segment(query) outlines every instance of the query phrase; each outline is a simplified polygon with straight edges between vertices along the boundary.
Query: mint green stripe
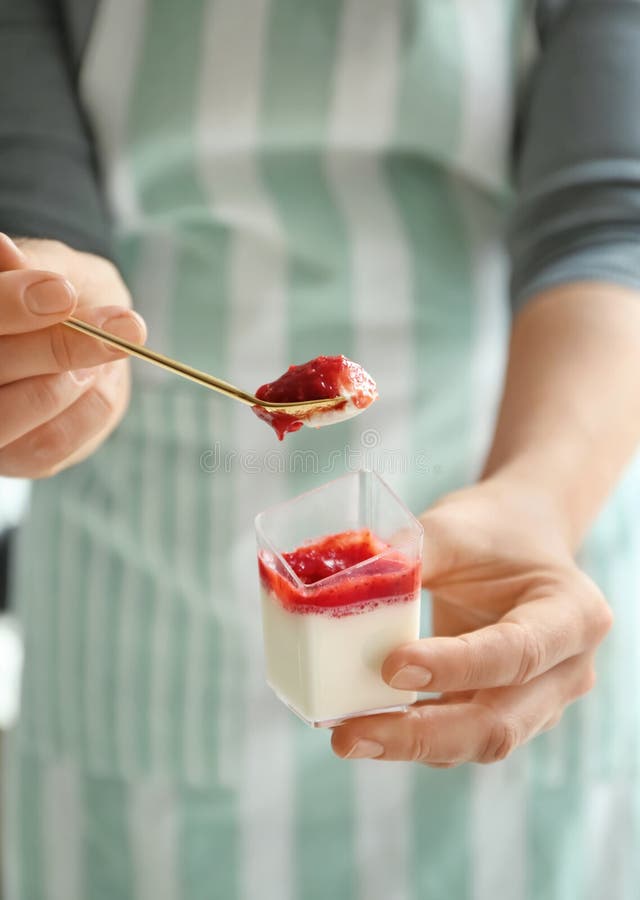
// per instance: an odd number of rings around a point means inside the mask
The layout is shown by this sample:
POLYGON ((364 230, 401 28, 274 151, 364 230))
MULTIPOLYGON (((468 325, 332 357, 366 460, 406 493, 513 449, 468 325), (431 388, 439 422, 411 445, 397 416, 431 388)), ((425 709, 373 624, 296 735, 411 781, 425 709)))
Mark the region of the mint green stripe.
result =
POLYGON ((125 576, 123 559, 114 551, 109 552, 105 589, 108 608, 105 624, 105 629, 101 637, 101 651, 104 655, 105 664, 101 694, 103 705, 101 720, 102 731, 104 738, 103 757, 111 771, 118 769, 117 729, 117 705, 123 698, 118 695, 118 642, 120 631, 120 619, 123 613, 122 592, 125 576))
POLYGON ((579 710, 575 706, 567 709, 562 724, 564 742, 560 777, 552 781, 549 777, 551 766, 549 747, 550 736, 546 733, 535 740, 530 749, 530 776, 527 810, 528 858, 535 863, 528 867, 527 898, 537 900, 541 897, 550 900, 565 900, 567 896, 586 897, 585 873, 586 830, 585 788, 580 769, 581 752, 579 710))
POLYGON ((84 886, 80 896, 94 900, 135 900, 136 894, 132 847, 129 835, 129 818, 130 790, 128 783, 112 778, 97 778, 85 777, 83 781, 82 792, 86 827, 83 833, 83 842, 82 846, 84 886))
MULTIPOLYGON (((333 200, 324 172, 322 155, 327 137, 327 119, 333 81, 332 76, 342 4, 338 1, 308 6, 292 0, 275 0, 270 23, 261 128, 268 146, 261 155, 260 169, 285 232, 289 257, 288 292, 289 362, 300 363, 321 354, 351 354, 353 338, 350 265, 347 230, 333 200), (288 144, 288 150, 270 153, 270 146, 288 144)), ((295 857, 294 895, 319 900, 355 897, 354 844, 354 793, 353 768, 332 757, 327 736, 315 734, 294 722, 295 799, 294 810, 295 857)), ((313 447, 324 465, 329 452, 344 445, 349 432, 345 424, 316 432, 303 431, 288 437, 285 453, 313 447)), ((288 476, 290 496, 318 482, 299 471, 288 476)))
MULTIPOLYGON (((238 838, 236 826, 235 795, 222 789, 212 790, 192 790, 184 788, 180 796, 181 817, 179 854, 182 889, 180 897, 190 900, 211 900, 217 898, 228 900, 239 895, 240 863, 238 852, 238 838)), ((271 887, 274 887, 277 896, 277 886, 265 885, 265 897, 271 896, 271 887)))
POLYGON ((86 713, 88 700, 87 695, 87 611, 90 600, 89 581, 90 570, 89 563, 93 548, 91 537, 87 530, 70 521, 68 532, 68 539, 74 541, 77 549, 74 557, 77 563, 76 579, 69 596, 73 614, 69 618, 74 623, 67 639, 66 652, 72 656, 72 667, 76 674, 74 697, 66 701, 73 703, 76 711, 75 720, 77 732, 68 736, 71 746, 80 756, 83 765, 90 764, 88 724, 86 713))
POLYGON ((136 605, 136 624, 134 632, 137 636, 136 669, 133 679, 133 684, 138 712, 135 723, 134 742, 137 752, 137 761, 141 772, 149 772, 151 765, 151 742, 150 709, 152 672, 151 668, 152 658, 149 643, 149 632, 155 615, 156 589, 154 577, 150 572, 140 571, 137 579, 139 586, 136 605))
POLYGON ((452 47, 460 48, 460 41, 455 4, 450 2, 435 2, 425 3, 420 0, 405 0, 402 10, 403 52, 400 57, 402 66, 397 107, 396 145, 403 150, 425 154, 433 159, 446 163, 457 144, 461 122, 461 79, 463 60, 460 50, 452 51, 452 47))
MULTIPOLYGON (((129 234, 125 236, 121 236, 117 243, 117 261, 118 268, 127 286, 132 290, 135 283, 134 276, 135 270, 140 260, 143 244, 143 238, 139 235, 135 235, 129 234)), ((136 297, 133 296, 133 306, 136 307, 136 297)))
POLYGON ((46 896, 46 874, 44 870, 44 853, 41 826, 42 770, 35 758, 23 753, 19 762, 19 818, 18 822, 19 834, 19 874, 21 890, 20 900, 43 900, 46 896))
MULTIPOLYGON (((232 578, 231 561, 237 536, 230 522, 230 512, 234 505, 233 477, 226 472, 208 473, 198 470, 203 484, 201 496, 207 508, 200 511, 200 517, 205 524, 204 543, 197 548, 201 554, 200 569, 205 576, 206 593, 211 597, 205 621, 208 669, 205 687, 205 700, 203 736, 205 756, 216 776, 220 775, 221 731, 220 711, 224 703, 229 708, 229 697, 222 697, 223 686, 222 679, 223 664, 232 667, 232 686, 237 698, 246 696, 246 684, 249 665, 243 627, 243 616, 235 609, 231 610, 228 606, 244 602, 246 598, 237 598, 232 578), (223 660, 223 643, 229 656, 223 660), (216 480, 205 485, 210 478, 216 480), (211 485, 215 488, 212 496, 211 485)), ((216 404, 213 431, 219 434, 223 450, 233 449, 223 437, 231 433, 233 411, 230 405, 205 395, 202 399, 202 418, 211 417, 214 412, 207 407, 212 403, 216 404)), ((231 732, 224 738, 230 742, 228 750, 232 755, 235 748, 244 747, 245 712, 236 704, 232 704, 232 720, 227 724, 231 732)), ((200 461, 194 458, 194 466, 200 461)))
POLYGON ((212 218, 209 203, 199 176, 196 127, 200 69, 198 51, 200 47, 204 3, 200 0, 193 0, 187 13, 179 4, 154 3, 149 8, 142 58, 129 114, 129 141, 132 147, 132 167, 144 212, 161 227, 168 226, 177 234, 177 269, 165 351, 198 367, 223 374, 226 367, 226 279, 229 229, 212 218))
POLYGON ((413 355, 415 377, 413 403, 413 449, 415 453, 425 453, 439 468, 439 479, 420 477, 415 482, 414 505, 423 497, 425 503, 439 493, 459 487, 469 465, 471 407, 470 357, 473 345, 473 289, 467 232, 457 208, 448 176, 425 160, 393 157, 387 161, 388 178, 405 228, 413 262, 414 302, 413 355))
MULTIPOLYGON (((184 539, 178 532, 179 524, 176 517, 180 487, 180 470, 179 449, 176 439, 170 438, 164 442, 162 449, 162 469, 165 474, 165 481, 161 493, 163 501, 160 510, 159 534, 162 557, 169 567, 169 584, 165 585, 166 595, 164 601, 169 607, 166 613, 170 620, 170 638, 167 650, 167 658, 163 663, 168 671, 167 709, 165 713, 168 719, 167 756, 169 770, 176 775, 180 775, 182 762, 182 711, 185 700, 184 694, 185 646, 185 618, 189 613, 189 602, 178 587, 177 559, 176 549, 179 541, 184 539)), ((178 420, 173 391, 164 390, 162 398, 163 433, 169 436, 175 431, 178 420)))
POLYGON ((413 893, 415 900, 424 898, 466 900, 472 897, 473 874, 471 868, 471 818, 469 802, 471 782, 471 770, 469 766, 448 770, 439 770, 415 768, 413 772, 413 843, 411 851, 414 882, 413 893))
POLYGON ((467 231, 446 168, 457 147, 461 125, 464 60, 460 51, 460 35, 456 4, 451 3, 404 3, 404 39, 393 149, 387 156, 386 175, 403 223, 413 263, 414 317, 413 359, 415 372, 413 453, 425 453, 437 468, 438 475, 416 477, 412 493, 416 507, 459 485, 469 452, 470 390, 468 362, 472 347, 472 284, 467 231))

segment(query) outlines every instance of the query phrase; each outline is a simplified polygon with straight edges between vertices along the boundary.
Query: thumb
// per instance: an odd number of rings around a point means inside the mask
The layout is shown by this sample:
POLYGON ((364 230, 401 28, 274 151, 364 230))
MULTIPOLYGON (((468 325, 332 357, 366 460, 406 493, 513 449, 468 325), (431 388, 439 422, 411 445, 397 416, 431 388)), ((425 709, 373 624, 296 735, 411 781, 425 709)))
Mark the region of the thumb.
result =
POLYGON ((28 264, 26 256, 9 236, 0 232, 0 272, 9 271, 19 269, 27 268, 28 264))

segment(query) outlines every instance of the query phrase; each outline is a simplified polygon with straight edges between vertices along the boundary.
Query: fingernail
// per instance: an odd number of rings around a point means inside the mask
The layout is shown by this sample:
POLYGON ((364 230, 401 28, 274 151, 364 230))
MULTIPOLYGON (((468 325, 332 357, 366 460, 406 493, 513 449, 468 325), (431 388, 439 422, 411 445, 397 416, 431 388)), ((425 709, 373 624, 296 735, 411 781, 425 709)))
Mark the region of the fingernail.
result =
POLYGON ((389 683, 391 687, 401 689, 411 689, 416 690, 427 686, 432 678, 432 673, 428 670, 420 666, 408 665, 398 670, 389 683))
POLYGON ((130 313, 123 312, 112 316, 99 324, 99 327, 119 337, 132 342, 138 342, 142 335, 142 327, 136 316, 130 313))
POLYGON ((80 386, 84 386, 94 379, 97 371, 101 367, 94 367, 92 368, 78 369, 70 371, 69 374, 73 381, 80 386))
POLYGON ((380 756, 384 753, 384 747, 379 742, 367 739, 360 739, 353 746, 345 758, 353 759, 360 758, 376 758, 380 756))
POLYGON ((72 306, 76 296, 74 288, 69 282, 60 278, 49 278, 30 285, 25 291, 25 301, 30 310, 35 314, 44 315, 64 312, 72 306))

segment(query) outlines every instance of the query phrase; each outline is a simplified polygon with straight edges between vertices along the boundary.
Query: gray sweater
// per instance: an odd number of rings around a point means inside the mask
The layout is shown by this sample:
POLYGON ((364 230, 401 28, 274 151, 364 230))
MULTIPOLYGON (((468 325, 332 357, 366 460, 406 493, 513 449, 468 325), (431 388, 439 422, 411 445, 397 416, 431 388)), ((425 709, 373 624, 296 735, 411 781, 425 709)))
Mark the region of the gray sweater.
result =
MULTIPOLYGON (((534 5, 540 52, 521 98, 514 127, 513 168, 517 197, 507 234, 512 264, 512 303, 515 310, 539 291, 556 284, 591 278, 640 288, 640 0, 540 0, 534 5)), ((77 248, 111 256, 110 231, 91 137, 77 94, 77 74, 99 0, 0 0, 0 229, 10 234, 58 238, 77 248)))

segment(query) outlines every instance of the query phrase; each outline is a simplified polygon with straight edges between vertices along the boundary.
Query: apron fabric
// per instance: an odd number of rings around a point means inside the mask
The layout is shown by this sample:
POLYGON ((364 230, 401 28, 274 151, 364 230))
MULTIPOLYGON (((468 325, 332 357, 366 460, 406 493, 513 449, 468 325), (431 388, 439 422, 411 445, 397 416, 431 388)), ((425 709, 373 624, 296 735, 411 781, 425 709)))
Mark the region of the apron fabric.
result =
POLYGON ((23 713, 8 756, 5 868, 6 900, 490 900, 631 899, 639 895, 640 796, 637 787, 640 665, 634 652, 640 573, 640 463, 633 464, 586 542, 583 563, 611 599, 618 623, 599 656, 599 684, 589 697, 568 710, 560 726, 498 765, 443 771, 408 765, 334 759, 325 733, 306 728, 272 696, 264 681, 253 526, 257 511, 364 464, 377 468, 417 514, 444 493, 474 479, 490 437, 504 361, 508 323, 503 231, 509 200, 507 167, 514 88, 524 17, 517 0, 128 0, 102 0, 81 82, 113 208, 123 271, 150 329, 149 345, 249 389, 318 354, 342 353, 361 362, 377 379, 382 399, 365 416, 337 427, 293 434, 280 447, 269 430, 244 408, 135 362, 132 407, 119 429, 90 461, 36 486, 28 522, 22 530, 16 589, 27 644, 23 713))

